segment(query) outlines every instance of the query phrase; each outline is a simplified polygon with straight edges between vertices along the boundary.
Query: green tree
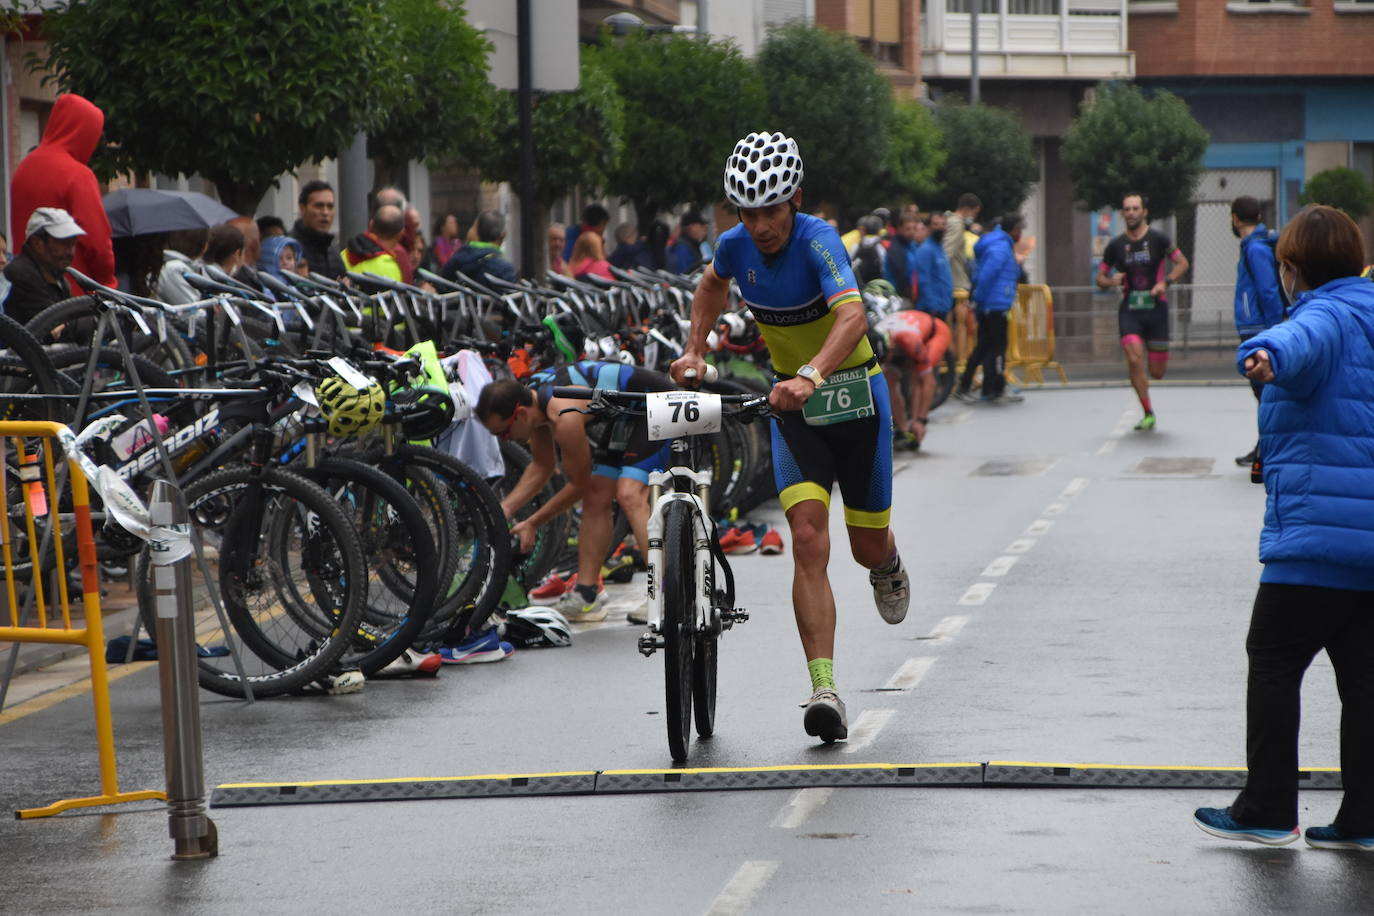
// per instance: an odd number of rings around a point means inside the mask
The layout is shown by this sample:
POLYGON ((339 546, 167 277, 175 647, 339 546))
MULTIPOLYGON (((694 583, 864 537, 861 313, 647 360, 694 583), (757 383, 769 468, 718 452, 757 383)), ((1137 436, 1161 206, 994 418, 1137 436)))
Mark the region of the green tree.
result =
MULTIPOLYGON (((532 123, 537 203, 546 207, 580 187, 593 191, 605 189, 624 146, 624 106, 612 79, 585 54, 580 65, 580 87, 575 91, 535 93, 532 123)), ((477 167, 485 180, 515 183, 518 178, 519 150, 516 100, 513 92, 496 93, 491 129, 485 137, 461 150, 460 159, 477 167)))
POLYGON ((736 141, 762 123, 767 103, 762 81, 752 64, 728 41, 706 41, 679 34, 668 35, 637 32, 618 42, 603 34, 601 45, 582 52, 611 77, 625 103, 625 148, 633 153, 621 157, 609 180, 609 190, 632 200, 641 226, 647 227, 659 212, 683 204, 706 205, 722 197, 722 168, 736 141))
POLYGON ((400 73, 388 88, 394 99, 387 105, 384 121, 368 135, 368 154, 376 160, 375 183, 377 187, 398 183, 407 162, 433 156, 439 157, 456 152, 457 146, 486 130, 494 104, 494 90, 486 79, 486 55, 490 46, 481 32, 467 23, 462 0, 385 0, 385 9, 393 31, 388 46, 400 73))
POLYGON ((1319 172, 1308 179, 1299 199, 1302 204, 1321 204, 1341 209, 1357 221, 1374 209, 1374 186, 1360 173, 1350 168, 1336 167, 1319 172))
MULTIPOLYGON (((575 91, 535 93, 533 116, 535 239, 543 239, 551 204, 580 187, 594 192, 606 187, 624 146, 624 105, 612 79, 585 54, 580 64, 580 87, 575 91)), ((486 180, 517 183, 519 167, 519 129, 515 92, 496 93, 491 129, 486 135, 463 150, 458 161, 475 166, 486 180)), ((536 262, 542 272, 547 256, 545 245, 536 245, 536 262)))
POLYGON ((383 7, 369 0, 266 0, 229 6, 215 0, 75 0, 49 14, 45 27, 49 39, 47 63, 62 89, 83 95, 104 110, 106 146, 98 153, 97 170, 106 175, 123 170, 200 174, 213 182, 226 206, 249 214, 277 177, 309 160, 330 157, 349 144, 358 130, 379 124, 395 69, 383 7))
POLYGON ((756 63, 767 91, 769 122, 754 129, 777 130, 796 138, 805 166, 804 188, 809 207, 824 200, 850 211, 868 207, 877 193, 876 180, 886 159, 893 116, 893 102, 889 84, 850 37, 817 27, 794 23, 773 31, 760 49, 756 63))
POLYGON ((1146 195, 1151 218, 1166 218, 1188 204, 1203 170, 1203 156, 1211 137, 1192 116, 1184 100, 1163 90, 1149 97, 1131 83, 1104 83, 1086 100, 1063 140, 1062 155, 1073 181, 1077 200, 1090 210, 1119 206, 1124 193, 1137 192, 1146 195))
POLYGON ((939 176, 947 158, 943 135, 931 112, 925 105, 913 100, 899 100, 894 103, 894 118, 882 175, 882 188, 885 197, 897 201, 930 199, 939 190, 939 176))
POLYGON ((943 103, 936 109, 935 120, 943 132, 947 158, 941 171, 939 184, 943 190, 939 202, 948 207, 954 206, 959 195, 971 191, 981 199, 983 217, 989 218, 1015 211, 1025 200, 1039 172, 1037 158, 1030 138, 1016 117, 1006 110, 980 104, 970 105, 957 101, 943 103))

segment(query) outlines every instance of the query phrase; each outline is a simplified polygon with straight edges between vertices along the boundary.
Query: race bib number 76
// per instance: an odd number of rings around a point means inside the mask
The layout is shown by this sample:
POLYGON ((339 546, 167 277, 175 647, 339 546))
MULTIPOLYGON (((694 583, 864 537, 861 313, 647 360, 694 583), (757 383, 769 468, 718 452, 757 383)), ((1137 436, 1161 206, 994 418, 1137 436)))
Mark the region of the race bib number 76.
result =
POLYGON ((720 431, 722 409, 719 395, 705 392, 683 391, 651 392, 646 395, 648 434, 650 440, 659 441, 690 435, 714 433, 720 431))

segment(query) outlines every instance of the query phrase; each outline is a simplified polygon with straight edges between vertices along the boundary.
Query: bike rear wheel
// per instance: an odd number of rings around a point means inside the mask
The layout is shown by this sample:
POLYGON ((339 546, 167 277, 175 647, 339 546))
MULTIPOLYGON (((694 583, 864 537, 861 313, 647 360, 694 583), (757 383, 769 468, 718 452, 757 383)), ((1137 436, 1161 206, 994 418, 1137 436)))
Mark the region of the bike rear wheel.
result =
POLYGON ((437 586, 438 549, 422 510, 403 486, 378 468, 342 458, 323 458, 314 469, 301 470, 303 474, 322 486, 351 519, 361 539, 368 572, 363 621, 342 661, 343 667, 358 667, 367 677, 391 662, 417 639, 433 608, 437 586))
MULTIPOLYGON (((266 468, 258 479, 247 466, 216 469, 189 485, 184 492, 189 514, 207 546, 216 548, 207 559, 212 579, 207 585, 219 592, 233 634, 225 634, 214 615, 201 612, 197 619, 198 642, 224 653, 199 657, 199 681, 202 688, 230 697, 245 697, 244 679, 257 699, 295 691, 334 671, 357 631, 364 611, 366 567, 358 534, 345 514, 320 487, 295 474, 278 468, 266 468), (243 509, 254 486, 261 487, 261 508, 250 518, 243 509), (245 670, 243 679, 226 650, 235 638, 245 670)), ((145 626, 153 633, 155 596, 149 550, 141 552, 137 574, 140 613, 145 626)))
POLYGON ((716 704, 719 627, 715 625, 715 612, 712 613, 712 626, 696 634, 696 642, 693 660, 693 711, 697 735, 702 738, 709 738, 713 735, 716 704))
POLYGON ((687 760, 692 719, 695 628, 694 519, 692 509, 685 501, 674 500, 664 510, 663 605, 661 632, 664 642, 666 721, 669 750, 675 762, 687 760))

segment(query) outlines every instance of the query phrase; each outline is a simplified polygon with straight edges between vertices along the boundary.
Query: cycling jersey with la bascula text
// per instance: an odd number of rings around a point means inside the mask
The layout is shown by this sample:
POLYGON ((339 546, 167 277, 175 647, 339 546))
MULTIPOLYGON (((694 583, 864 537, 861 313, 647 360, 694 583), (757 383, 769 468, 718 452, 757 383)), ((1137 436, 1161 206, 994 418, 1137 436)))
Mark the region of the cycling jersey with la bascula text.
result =
MULTIPOLYGON (((804 411, 784 411, 772 423, 774 478, 784 510, 812 498, 828 504, 832 487, 839 483, 847 524, 878 529, 888 525, 891 500, 891 422, 886 383, 882 381, 866 336, 861 338, 820 390, 813 394, 804 411)), ((835 322, 835 309, 846 304, 862 302, 845 250, 835 229, 821 219, 796 212, 791 236, 778 254, 761 253, 742 223, 722 234, 712 267, 720 277, 735 280, 768 345, 775 373, 787 379, 819 353, 835 322)))

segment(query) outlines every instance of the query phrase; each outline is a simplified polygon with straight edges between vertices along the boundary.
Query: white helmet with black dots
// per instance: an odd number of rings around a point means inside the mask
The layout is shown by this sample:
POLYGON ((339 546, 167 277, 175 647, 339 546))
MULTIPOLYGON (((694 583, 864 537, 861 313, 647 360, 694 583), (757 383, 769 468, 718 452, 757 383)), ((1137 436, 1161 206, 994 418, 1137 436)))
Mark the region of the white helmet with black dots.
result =
POLYGON ((803 164, 796 141, 779 132, 767 133, 753 132, 737 143, 725 166, 723 181, 726 198, 738 207, 749 208, 766 207, 792 198, 801 186, 803 175, 803 164))

